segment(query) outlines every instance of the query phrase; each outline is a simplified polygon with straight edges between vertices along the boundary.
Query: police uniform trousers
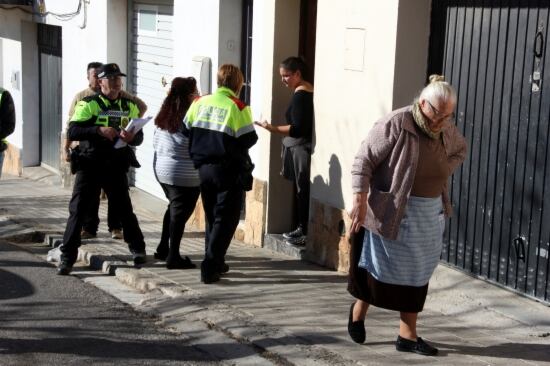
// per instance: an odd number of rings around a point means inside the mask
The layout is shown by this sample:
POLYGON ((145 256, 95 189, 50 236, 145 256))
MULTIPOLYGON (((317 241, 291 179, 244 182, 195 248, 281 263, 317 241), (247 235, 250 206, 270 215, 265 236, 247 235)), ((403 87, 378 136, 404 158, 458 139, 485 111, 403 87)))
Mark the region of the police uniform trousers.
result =
POLYGON ((203 164, 199 169, 201 196, 206 218, 205 247, 205 258, 202 264, 201 269, 202 273, 208 275, 218 272, 225 261, 225 255, 240 219, 240 214, 243 201, 244 191, 238 177, 238 173, 226 164, 203 164))
POLYGON ((63 243, 60 248, 62 260, 72 264, 77 260, 78 248, 81 244, 81 239, 80 235, 83 223, 100 194, 102 186, 109 200, 109 204, 117 207, 123 230, 124 239, 128 244, 131 251, 141 253, 145 251, 145 242, 131 203, 127 176, 125 170, 118 167, 111 167, 107 164, 100 167, 90 168, 80 170, 76 174, 72 197, 69 206, 69 216, 63 239, 63 243))
MULTIPOLYGON (((89 233, 93 234, 97 233, 100 221, 98 214, 99 209, 100 205, 100 196, 97 196, 92 205, 90 210, 84 219, 83 224, 83 229, 89 233)), ((119 217, 118 208, 114 205, 107 201, 108 206, 107 221, 108 229, 110 232, 116 229, 121 229, 122 227, 119 217)))

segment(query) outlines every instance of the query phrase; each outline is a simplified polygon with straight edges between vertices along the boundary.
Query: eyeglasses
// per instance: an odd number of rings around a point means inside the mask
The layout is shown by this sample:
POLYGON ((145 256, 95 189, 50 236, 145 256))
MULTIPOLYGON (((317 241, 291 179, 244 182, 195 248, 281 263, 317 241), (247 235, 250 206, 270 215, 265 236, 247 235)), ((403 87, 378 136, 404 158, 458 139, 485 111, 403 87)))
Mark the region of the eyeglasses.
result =
POLYGON ((435 119, 437 121, 444 121, 452 119, 454 119, 455 115, 454 112, 450 114, 439 117, 442 113, 436 108, 433 105, 429 100, 425 99, 426 101, 429 105, 434 113, 435 119))

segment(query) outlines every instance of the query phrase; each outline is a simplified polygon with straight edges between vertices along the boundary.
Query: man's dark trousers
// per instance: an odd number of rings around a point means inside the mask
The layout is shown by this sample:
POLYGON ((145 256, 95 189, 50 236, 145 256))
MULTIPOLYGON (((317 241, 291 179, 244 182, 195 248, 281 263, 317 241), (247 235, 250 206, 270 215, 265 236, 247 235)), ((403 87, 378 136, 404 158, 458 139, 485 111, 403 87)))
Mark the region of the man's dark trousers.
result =
POLYGON ((218 164, 204 164, 199 169, 199 173, 201 184, 201 195, 206 218, 205 258, 203 262, 202 269, 205 275, 209 275, 220 272, 221 267, 225 261, 225 255, 240 219, 240 213, 242 205, 244 191, 240 183, 238 182, 237 173, 226 165, 218 164))
MULTIPOLYGON (((83 224, 83 229, 92 235, 97 233, 100 221, 98 214, 99 209, 100 205, 100 196, 98 195, 97 199, 94 200, 91 206, 90 212, 88 214, 84 219, 83 224)), ((107 221, 108 229, 110 232, 116 229, 121 229, 122 227, 119 216, 118 208, 107 200, 108 206, 107 221)))
POLYGON ((129 194, 128 183, 126 172, 122 169, 105 165, 100 168, 79 170, 76 174, 72 197, 69 206, 69 216, 63 239, 63 243, 61 247, 61 259, 71 265, 77 260, 78 248, 81 244, 81 239, 80 235, 84 219, 89 213, 95 199, 99 197, 101 186, 105 191, 110 203, 118 208, 123 229, 124 239, 128 244, 131 251, 144 252, 145 248, 144 238, 133 210, 129 194))

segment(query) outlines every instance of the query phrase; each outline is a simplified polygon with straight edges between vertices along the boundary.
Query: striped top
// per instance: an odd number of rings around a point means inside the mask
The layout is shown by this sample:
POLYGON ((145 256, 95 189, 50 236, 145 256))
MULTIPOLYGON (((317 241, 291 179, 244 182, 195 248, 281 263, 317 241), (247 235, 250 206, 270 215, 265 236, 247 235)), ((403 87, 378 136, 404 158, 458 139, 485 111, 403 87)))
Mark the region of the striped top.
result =
POLYGON ((189 156, 189 144, 188 139, 184 136, 180 130, 174 133, 163 130, 157 127, 154 133, 153 144, 155 153, 154 158, 154 170, 157 180, 161 183, 178 186, 193 187, 199 186, 200 182, 199 180, 198 171, 194 168, 193 163, 189 156))

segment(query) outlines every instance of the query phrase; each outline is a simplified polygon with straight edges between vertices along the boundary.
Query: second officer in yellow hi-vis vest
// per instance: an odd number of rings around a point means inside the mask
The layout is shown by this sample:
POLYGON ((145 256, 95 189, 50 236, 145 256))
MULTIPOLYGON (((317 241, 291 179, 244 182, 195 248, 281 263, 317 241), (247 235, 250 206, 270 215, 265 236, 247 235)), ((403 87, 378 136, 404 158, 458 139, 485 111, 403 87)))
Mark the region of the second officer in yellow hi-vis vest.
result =
POLYGON ((258 138, 254 127, 250 108, 237 98, 243 85, 244 78, 239 68, 234 65, 226 64, 221 66, 217 74, 218 89, 211 95, 204 96, 195 100, 188 110, 184 120, 184 134, 188 135, 190 156, 199 172, 201 195, 207 223, 205 257, 201 266, 201 280, 205 283, 212 283, 220 280, 220 274, 227 272, 228 268, 224 258, 239 221, 244 192, 252 187, 252 172, 253 166, 247 150, 256 143, 258 138))
POLYGON ((118 206, 125 240, 129 245, 135 264, 143 264, 146 259, 144 238, 131 204, 127 176, 127 172, 130 166, 138 166, 134 153, 129 146, 115 148, 115 144, 119 139, 135 147, 143 142, 143 131, 133 132, 123 130, 131 119, 139 116, 139 110, 135 103, 120 96, 122 85, 121 76, 126 76, 115 63, 103 65, 98 72, 101 90, 98 94, 83 99, 76 106, 67 133, 69 140, 80 141, 78 157, 74 160, 76 175, 72 196, 69 206, 70 215, 68 219, 61 247, 61 262, 58 269, 58 275, 68 275, 77 257, 83 220, 93 201, 99 195, 101 186, 105 191, 111 204, 118 206))

